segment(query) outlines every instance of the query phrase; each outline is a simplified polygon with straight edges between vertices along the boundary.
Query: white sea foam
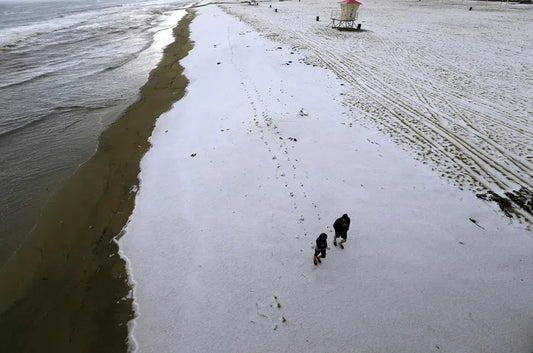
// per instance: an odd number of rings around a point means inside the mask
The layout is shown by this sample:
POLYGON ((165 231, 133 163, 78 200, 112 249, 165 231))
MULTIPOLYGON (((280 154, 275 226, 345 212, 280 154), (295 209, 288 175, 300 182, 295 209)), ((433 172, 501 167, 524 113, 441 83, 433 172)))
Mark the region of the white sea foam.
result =
POLYGON ((161 57, 163 47, 171 40, 168 34, 178 21, 180 8, 189 1, 143 1, 130 0, 115 2, 0 2, 0 46, 0 104, 2 111, 0 118, 0 168, 3 172, 0 176, 0 265, 23 240, 23 234, 32 227, 46 196, 94 152, 100 131, 108 125, 130 104, 137 98, 139 88, 146 82, 149 73, 157 64, 161 57))

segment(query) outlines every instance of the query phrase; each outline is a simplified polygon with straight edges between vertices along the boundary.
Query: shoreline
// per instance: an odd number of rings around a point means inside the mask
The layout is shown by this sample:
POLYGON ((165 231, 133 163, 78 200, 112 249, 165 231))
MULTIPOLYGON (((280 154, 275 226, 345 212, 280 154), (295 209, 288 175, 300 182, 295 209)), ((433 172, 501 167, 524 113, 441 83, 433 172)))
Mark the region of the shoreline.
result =
MULTIPOLYGON (((382 14, 405 21, 397 31, 347 33, 323 28, 312 16, 330 5, 321 0, 314 3, 285 2, 276 4, 277 11, 267 6, 236 5, 226 12, 220 6, 204 7, 191 25, 191 39, 197 43, 182 62, 191 81, 186 96, 158 120, 151 139, 153 145, 143 159, 135 208, 119 245, 131 265, 135 303, 140 311, 131 328, 138 352, 201 352, 366 351, 381 352, 474 351, 483 346, 494 351, 523 352, 530 346, 531 265, 531 235, 496 212, 495 207, 479 200, 468 190, 459 190, 430 166, 424 165, 378 128, 364 128, 362 118, 387 119, 383 111, 362 111, 350 105, 350 93, 373 93, 370 107, 381 107, 377 98, 401 100, 410 97, 411 88, 427 93, 418 100, 406 99, 405 108, 428 102, 438 107, 438 100, 429 98, 444 94, 435 88, 449 81, 432 78, 430 87, 410 86, 408 81, 418 76, 420 66, 408 65, 425 57, 414 49, 432 44, 420 37, 421 30, 428 28, 428 38, 442 39, 453 53, 454 40, 432 26, 437 21, 447 23, 456 15, 454 11, 421 18, 425 10, 413 11, 412 5, 386 0, 369 5, 370 19, 387 26, 382 14), (333 222, 345 212, 353 219, 345 249, 331 246, 326 259, 315 267, 312 261, 316 236, 323 232, 334 238, 333 222), (399 66, 399 77, 386 67, 382 77, 373 75, 389 62, 391 53, 399 54, 390 66, 399 66), (308 58, 316 52, 332 69, 313 66, 308 58), (326 314, 316 308, 335 292, 326 314), (406 51, 398 51, 398 39, 411 43, 406 51), (411 34, 402 29, 413 26, 411 34)), ((481 98, 474 108, 483 112, 487 102, 481 98)), ((462 103, 453 89, 447 99, 462 103)), ((476 23, 470 16, 457 22, 461 24, 476 23)), ((474 62, 478 59, 457 51, 474 62)))
POLYGON ((48 204, 30 238, 0 271, 0 284, 4 289, 0 294, 0 338, 8 351, 77 352, 96 352, 100 351, 127 352, 128 322, 134 315, 125 261, 118 254, 118 246, 115 239, 120 234, 133 210, 140 168, 140 160, 150 147, 149 138, 158 117, 184 96, 188 82, 179 61, 187 55, 193 44, 189 38, 189 25, 195 15, 194 11, 188 10, 173 30, 174 41, 164 49, 161 61, 150 73, 148 80, 140 90, 139 99, 122 113, 118 120, 101 134, 97 151, 70 179, 48 204))

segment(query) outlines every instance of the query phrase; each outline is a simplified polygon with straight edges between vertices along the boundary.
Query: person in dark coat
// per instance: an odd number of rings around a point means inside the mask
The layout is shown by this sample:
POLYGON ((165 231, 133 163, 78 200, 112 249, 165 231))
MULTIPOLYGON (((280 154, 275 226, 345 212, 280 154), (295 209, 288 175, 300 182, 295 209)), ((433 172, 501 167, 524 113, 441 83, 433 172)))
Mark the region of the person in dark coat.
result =
POLYGON ((329 249, 327 245, 327 235, 326 233, 322 233, 317 237, 316 242, 315 251, 313 259, 314 264, 317 265, 317 262, 321 264, 321 258, 325 258, 326 256, 326 249, 329 249), (320 253, 320 257, 318 256, 320 253))
POLYGON ((341 236, 342 239, 339 244, 341 248, 344 248, 344 243, 346 242, 347 238, 347 232, 349 229, 350 223, 350 219, 347 214, 343 214, 342 217, 338 218, 334 223, 333 226, 335 231, 334 246, 337 246, 337 238, 341 236))

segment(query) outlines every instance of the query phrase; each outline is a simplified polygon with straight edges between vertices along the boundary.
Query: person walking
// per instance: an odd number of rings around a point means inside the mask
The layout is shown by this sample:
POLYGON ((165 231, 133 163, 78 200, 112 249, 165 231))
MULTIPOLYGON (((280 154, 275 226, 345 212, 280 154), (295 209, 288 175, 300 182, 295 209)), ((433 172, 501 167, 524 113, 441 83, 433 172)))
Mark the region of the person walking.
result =
POLYGON ((327 245, 327 235, 326 233, 322 233, 317 237, 316 242, 315 251, 314 255, 313 260, 315 267, 317 263, 321 263, 321 258, 325 258, 326 256, 326 249, 330 250, 329 249, 327 245), (320 253, 320 257, 318 256, 320 253))
POLYGON ((334 246, 337 246, 337 239, 338 237, 342 238, 342 239, 339 244, 342 249, 344 249, 344 245, 342 245, 346 242, 347 238, 347 232, 349 229, 350 223, 350 219, 347 214, 343 214, 342 217, 338 218, 334 223, 333 225, 335 232, 335 237, 333 242, 334 246))

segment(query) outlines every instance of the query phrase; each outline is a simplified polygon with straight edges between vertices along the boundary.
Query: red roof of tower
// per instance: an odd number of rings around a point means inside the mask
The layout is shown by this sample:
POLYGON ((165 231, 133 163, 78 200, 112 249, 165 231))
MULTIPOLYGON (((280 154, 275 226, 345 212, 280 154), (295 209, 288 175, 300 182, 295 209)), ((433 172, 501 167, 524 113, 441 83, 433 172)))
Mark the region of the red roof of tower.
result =
POLYGON ((345 0, 338 2, 342 4, 347 4, 362 5, 362 3, 361 3, 356 0, 345 0))

